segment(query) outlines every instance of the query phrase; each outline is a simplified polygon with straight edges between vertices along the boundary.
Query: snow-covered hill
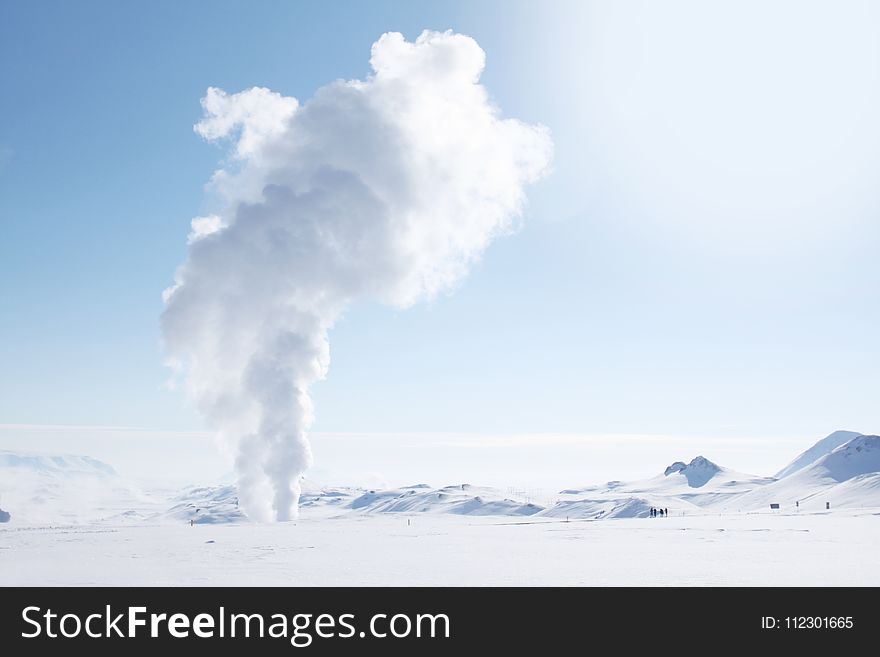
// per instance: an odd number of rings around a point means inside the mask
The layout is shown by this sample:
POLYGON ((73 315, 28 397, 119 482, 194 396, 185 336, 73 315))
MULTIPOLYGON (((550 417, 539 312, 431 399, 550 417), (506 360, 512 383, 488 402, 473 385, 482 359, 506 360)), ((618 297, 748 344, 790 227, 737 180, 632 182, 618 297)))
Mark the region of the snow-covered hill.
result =
POLYGON ((44 454, 33 452, 15 452, 4 450, 0 452, 0 494, 7 517, 5 521, 14 524, 41 524, 90 522, 124 513, 148 503, 148 499, 134 487, 119 477, 114 469, 106 463, 87 456, 61 454, 44 454))
POLYGON ((743 510, 769 508, 770 503, 779 504, 782 510, 796 509, 805 511, 824 510, 827 504, 834 508, 880 507, 880 436, 870 435, 858 435, 817 460, 813 463, 761 489, 749 492, 736 501, 743 510))
POLYGON ((630 515, 647 516, 650 507, 669 508, 671 513, 698 511, 702 507, 710 507, 722 505, 751 490, 771 483, 775 479, 742 473, 720 466, 701 455, 688 462, 676 461, 655 477, 631 482, 614 481, 602 486, 596 486, 562 491, 559 509, 554 508, 546 515, 572 515, 563 511, 582 509, 585 517, 622 517, 622 513, 612 511, 625 508, 630 515), (602 516, 591 514, 594 507, 602 516))
POLYGON ((317 486, 307 480, 303 483, 303 490, 300 500, 300 509, 332 511, 343 511, 350 507, 352 500, 364 494, 365 490, 361 488, 345 487, 317 486))
MULTIPOLYGON (((825 511, 826 504, 834 508, 880 508, 880 437, 849 432, 835 432, 801 454, 775 478, 742 473, 719 465, 700 455, 689 461, 676 461, 651 478, 630 481, 611 481, 604 484, 565 489, 554 497, 542 496, 539 504, 532 498, 492 488, 461 484, 437 488, 424 484, 384 490, 326 486, 304 480, 300 506, 303 517, 385 514, 438 514, 480 516, 594 519, 649 517, 651 508, 668 509, 670 515, 697 515, 709 513, 769 511, 770 504, 780 504, 782 511, 825 511)), ((89 457, 0 451, 0 522, 28 525, 106 521, 112 522, 221 524, 248 522, 239 505, 236 485, 228 483, 144 495, 116 474, 112 466, 89 457)))
POLYGON ((775 478, 780 479, 792 474, 810 465, 820 458, 828 454, 838 447, 847 443, 853 439, 863 435, 857 432, 839 430, 834 432, 816 443, 808 449, 799 455, 790 463, 776 474, 775 478))
POLYGON ((398 512, 421 513, 446 513, 460 515, 493 515, 526 516, 533 515, 543 510, 541 506, 526 501, 510 499, 495 489, 462 484, 435 489, 423 484, 403 488, 379 491, 369 490, 351 502, 350 509, 371 513, 391 513, 398 512))
POLYGON ((701 513, 704 507, 718 506, 756 488, 770 483, 774 479, 741 473, 718 465, 703 456, 697 456, 689 462, 677 461, 668 466, 662 473, 647 479, 630 482, 613 481, 601 486, 591 486, 560 491, 560 502, 540 514, 549 517, 583 518, 601 519, 633 517, 649 517, 651 507, 666 509, 673 515, 701 513))
POLYGON ((195 487, 186 490, 172 500, 172 506, 166 511, 156 515, 156 519, 191 522, 198 524, 219 524, 246 521, 246 515, 239 509, 237 487, 233 485, 225 485, 210 487, 195 487))
POLYGON ((0 471, 8 474, 14 471, 20 473, 26 472, 34 474, 56 477, 117 477, 115 470, 105 463, 87 456, 75 455, 55 455, 32 452, 14 452, 6 450, 0 450, 0 471))
POLYGON ((651 508, 668 508, 671 514, 681 514, 684 510, 697 511, 698 508, 687 502, 680 500, 671 500, 660 496, 642 497, 618 497, 611 494, 586 497, 580 497, 576 499, 562 499, 550 508, 540 513, 540 517, 576 519, 600 519, 649 517, 651 508))
POLYGON ((842 445, 810 466, 809 471, 831 479, 837 482, 841 482, 865 475, 880 473, 880 436, 874 435, 861 435, 842 445))

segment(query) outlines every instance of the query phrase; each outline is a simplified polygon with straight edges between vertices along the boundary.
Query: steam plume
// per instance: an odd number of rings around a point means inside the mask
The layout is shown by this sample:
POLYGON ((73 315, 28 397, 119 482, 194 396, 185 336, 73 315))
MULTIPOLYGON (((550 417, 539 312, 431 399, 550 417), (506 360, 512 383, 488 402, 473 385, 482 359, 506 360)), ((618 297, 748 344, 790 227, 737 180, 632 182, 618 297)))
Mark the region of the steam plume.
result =
POLYGON ((502 118, 479 81, 486 56, 472 37, 426 31, 411 43, 397 33, 386 33, 371 47, 372 74, 364 80, 338 81, 321 88, 306 104, 260 87, 233 94, 211 87, 202 101, 204 116, 194 130, 208 141, 227 140, 230 152, 210 183, 221 202, 218 214, 193 219, 187 260, 177 271, 175 285, 166 292, 162 326, 165 346, 171 360, 185 375, 188 392, 213 428, 237 447, 236 467, 242 508, 253 520, 286 520, 296 515, 300 478, 312 461, 306 433, 313 419, 309 386, 326 375, 329 363, 328 331, 352 300, 366 298, 403 308, 454 286, 495 237, 510 230, 524 203, 524 186, 540 177, 549 163, 552 146, 547 129, 502 118))

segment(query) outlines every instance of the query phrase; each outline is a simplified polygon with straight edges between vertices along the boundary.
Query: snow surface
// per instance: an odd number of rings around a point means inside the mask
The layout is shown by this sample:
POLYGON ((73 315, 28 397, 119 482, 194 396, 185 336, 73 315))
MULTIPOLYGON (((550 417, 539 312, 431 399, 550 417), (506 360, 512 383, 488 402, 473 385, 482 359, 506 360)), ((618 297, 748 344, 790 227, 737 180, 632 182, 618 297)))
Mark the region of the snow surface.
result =
POLYGON ((544 499, 464 483, 440 487, 421 484, 386 490, 323 486, 304 480, 300 520, 268 526, 250 522, 239 508, 235 484, 143 491, 120 478, 110 465, 82 456, 0 452, 0 583, 8 585, 133 584, 451 585, 706 584, 880 585, 880 447, 879 436, 855 434, 841 444, 838 431, 794 459, 785 477, 760 477, 723 467, 702 456, 676 462, 649 479, 569 488, 544 499), (649 518, 651 507, 669 509, 669 518, 649 518), (803 466, 803 456, 817 457, 803 466))
POLYGON ((874 514, 852 515, 846 513, 785 515, 767 513, 639 518, 610 521, 474 517, 439 514, 311 515, 307 511, 296 523, 201 525, 110 525, 0 529, 0 581, 5 585, 270 585, 287 586, 330 585, 503 585, 723 585, 880 586, 880 519, 874 514))

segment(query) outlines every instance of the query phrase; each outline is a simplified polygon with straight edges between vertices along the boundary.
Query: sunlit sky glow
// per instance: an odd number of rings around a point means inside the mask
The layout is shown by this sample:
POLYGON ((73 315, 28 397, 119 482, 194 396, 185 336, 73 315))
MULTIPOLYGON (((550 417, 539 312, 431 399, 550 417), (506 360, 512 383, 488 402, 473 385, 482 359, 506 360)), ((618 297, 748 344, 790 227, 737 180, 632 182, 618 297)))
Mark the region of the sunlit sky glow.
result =
MULTIPOLYGON (((124 426, 159 432, 204 432, 202 421, 179 391, 169 390, 159 342, 160 297, 183 258, 190 219, 210 211, 205 186, 222 152, 193 133, 209 85, 235 91, 259 84, 304 101, 323 83, 367 74, 370 44, 383 32, 396 29, 412 40, 423 28, 452 29, 475 37, 488 56, 483 81, 505 114, 550 127, 555 145, 554 173, 533 190, 521 231, 494 244, 455 293, 404 311, 362 303, 349 311, 333 331, 330 376, 315 387, 317 456, 322 454, 320 435, 364 434, 362 442, 327 443, 318 471, 399 481, 402 464, 381 473, 381 455, 399 451, 376 437, 448 434, 511 443, 509 462, 480 447, 469 478, 525 480, 531 452, 516 446, 520 435, 640 435, 667 436, 670 444, 633 469, 649 473, 687 448, 731 457, 733 467, 773 472, 798 450, 835 429, 880 431, 878 372, 880 204, 880 8, 869 2, 648 2, 122 3, 6 2, 0 9, 0 381, 0 422, 9 425, 124 426)), ((582 458, 596 478, 627 452, 626 441, 608 458, 597 448, 572 451, 546 439, 547 472, 569 482, 574 474, 563 462, 582 458)), ((44 440, 46 448, 87 452, 89 444, 82 429, 44 440)), ((4 428, 0 446, 21 448, 22 434, 4 428)), ((430 449, 409 447, 420 464, 430 449)))

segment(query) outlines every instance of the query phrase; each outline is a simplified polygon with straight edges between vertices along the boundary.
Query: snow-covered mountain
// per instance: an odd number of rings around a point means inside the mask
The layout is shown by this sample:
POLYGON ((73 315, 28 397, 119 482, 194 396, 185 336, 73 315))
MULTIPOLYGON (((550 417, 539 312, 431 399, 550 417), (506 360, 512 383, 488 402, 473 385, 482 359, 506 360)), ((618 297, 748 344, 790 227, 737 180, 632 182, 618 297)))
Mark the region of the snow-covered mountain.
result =
POLYGON ((679 461, 666 468, 661 479, 659 476, 647 481, 648 485, 669 494, 676 494, 687 497, 692 496, 704 496, 711 491, 726 495, 736 494, 746 488, 769 483, 773 479, 739 472, 718 465, 702 456, 697 456, 686 465, 679 461))
POLYGON ((120 477, 110 465, 88 456, 61 454, 44 454, 33 452, 15 452, 4 450, 0 452, 0 495, 8 522, 20 524, 73 523, 94 521, 128 511, 145 503, 146 499, 137 489, 120 477))
POLYGON ((780 479, 792 474, 810 465, 822 457, 828 454, 837 448, 862 435, 861 433, 841 430, 832 433, 826 437, 820 440, 808 449, 799 455, 783 469, 776 473, 775 478, 780 479))
POLYGON ((775 479, 742 473, 718 465, 703 456, 697 456, 689 462, 677 461, 668 466, 662 473, 647 479, 629 482, 613 481, 601 486, 593 486, 577 489, 568 489, 560 492, 560 502, 541 514, 545 516, 586 518, 648 517, 651 507, 668 509, 671 514, 700 513, 702 508, 720 506, 756 488, 771 483, 775 479))
POLYGON ((541 516, 583 518, 646 517, 650 507, 668 508, 671 513, 699 513, 709 511, 753 511, 770 510, 770 504, 779 504, 783 510, 824 511, 827 504, 835 508, 880 507, 880 437, 840 431, 825 438, 799 456, 782 471, 785 475, 781 477, 764 477, 738 472, 718 465, 700 455, 688 463, 678 460, 666 468, 663 473, 648 479, 631 482, 614 481, 604 485, 565 490, 560 493, 561 499, 555 506, 542 512, 541 516))
POLYGON ((859 435, 819 458, 811 464, 763 488, 749 492, 736 502, 745 509, 766 509, 771 503, 779 504, 782 509, 824 510, 827 504, 835 508, 880 507, 880 435, 859 435))
POLYGON ((837 448, 810 467, 810 471, 839 482, 841 482, 865 475, 880 474, 880 436, 874 435, 861 435, 837 448))
MULTIPOLYGON (((672 515, 695 515, 708 513, 769 511, 770 504, 778 504, 783 511, 825 511, 826 504, 833 508, 880 508, 880 437, 840 431, 825 438, 800 455, 776 477, 764 477, 736 471, 717 464, 703 456, 674 462, 653 477, 632 481, 619 481, 562 490, 553 498, 533 499, 492 488, 461 484, 437 488, 423 484, 383 490, 325 486, 304 480, 300 506, 303 515, 332 517, 350 514, 418 513, 485 516, 585 519, 649 517, 651 507, 665 509, 672 515)), ((39 524, 108 521, 209 524, 247 522, 238 505, 238 493, 235 484, 195 487, 146 496, 119 477, 110 465, 88 457, 0 451, 0 522, 39 524)))
POLYGON ((594 519, 648 517, 651 507, 668 509, 671 514, 690 514, 720 511, 749 511, 770 509, 768 504, 820 499, 842 506, 880 506, 880 438, 840 430, 820 441, 793 461, 783 472, 791 473, 783 477, 765 477, 736 471, 719 465, 700 455, 688 462, 677 460, 656 476, 631 482, 613 481, 604 484, 560 491, 557 501, 546 507, 507 498, 494 489, 463 485, 435 489, 424 484, 397 489, 369 491, 339 506, 369 513, 449 513, 475 515, 533 516, 544 518, 594 519))
POLYGON ((115 470, 107 464, 87 456, 65 454, 61 455, 44 454, 33 452, 14 452, 6 450, 0 450, 0 471, 8 474, 14 471, 20 473, 26 472, 34 474, 65 478, 74 477, 85 477, 96 478, 117 476, 115 470))

